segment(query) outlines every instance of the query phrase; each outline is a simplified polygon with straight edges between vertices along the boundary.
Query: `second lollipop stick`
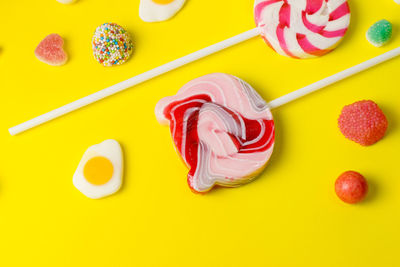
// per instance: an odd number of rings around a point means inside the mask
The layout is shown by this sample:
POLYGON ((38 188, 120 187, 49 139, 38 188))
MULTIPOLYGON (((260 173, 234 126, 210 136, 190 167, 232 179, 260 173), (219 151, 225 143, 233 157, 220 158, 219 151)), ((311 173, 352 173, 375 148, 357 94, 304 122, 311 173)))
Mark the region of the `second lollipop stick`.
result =
POLYGON ((83 107, 115 94, 131 87, 139 84, 190 63, 240 43, 259 35, 259 28, 255 28, 238 35, 195 52, 170 62, 146 72, 114 85, 63 106, 18 125, 9 129, 10 135, 15 135, 62 116, 83 107))
POLYGON ((295 100, 320 89, 342 80, 346 78, 370 68, 393 58, 400 55, 400 47, 397 48, 385 53, 366 61, 347 69, 326 78, 307 86, 292 92, 288 94, 278 98, 268 103, 270 109, 276 108, 280 106, 295 100))

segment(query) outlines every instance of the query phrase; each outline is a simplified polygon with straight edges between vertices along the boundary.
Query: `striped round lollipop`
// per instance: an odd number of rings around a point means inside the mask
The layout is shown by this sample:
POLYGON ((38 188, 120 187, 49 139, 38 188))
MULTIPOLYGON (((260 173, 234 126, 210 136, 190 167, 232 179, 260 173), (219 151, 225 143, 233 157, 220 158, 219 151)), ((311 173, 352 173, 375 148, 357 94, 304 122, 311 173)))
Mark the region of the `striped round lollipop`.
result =
POLYGON ((297 58, 309 58, 323 55, 333 50, 342 39, 346 32, 350 22, 350 11, 347 0, 255 0, 255 20, 257 25, 261 30, 262 36, 268 45, 281 55, 297 58))
POLYGON ((242 80, 232 75, 217 73, 203 76, 188 83, 174 96, 164 98, 158 102, 155 110, 157 119, 161 123, 170 125, 171 134, 177 150, 190 170, 188 174, 188 184, 194 192, 207 192, 215 185, 230 187, 238 186, 250 181, 258 175, 263 169, 270 158, 273 150, 275 133, 272 115, 265 102, 252 87, 242 80))

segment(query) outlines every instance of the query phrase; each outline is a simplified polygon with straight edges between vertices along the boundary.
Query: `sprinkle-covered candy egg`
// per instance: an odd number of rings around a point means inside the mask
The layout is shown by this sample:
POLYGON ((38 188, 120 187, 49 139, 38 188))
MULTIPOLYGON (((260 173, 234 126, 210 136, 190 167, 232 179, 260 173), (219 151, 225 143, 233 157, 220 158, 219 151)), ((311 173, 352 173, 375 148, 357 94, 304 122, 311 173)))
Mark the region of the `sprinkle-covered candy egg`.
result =
POLYGON ((87 149, 82 158, 73 177, 73 184, 78 190, 89 198, 96 199, 104 197, 113 194, 118 191, 122 184, 123 164, 122 149, 118 142, 114 140, 107 140, 103 142, 92 146, 87 149))
POLYGON ((113 23, 104 23, 98 27, 95 31, 92 39, 92 43, 93 53, 96 60, 100 63, 105 66, 109 66, 120 65, 127 61, 131 55, 133 51, 133 44, 132 40, 130 36, 125 29, 117 24, 113 23))

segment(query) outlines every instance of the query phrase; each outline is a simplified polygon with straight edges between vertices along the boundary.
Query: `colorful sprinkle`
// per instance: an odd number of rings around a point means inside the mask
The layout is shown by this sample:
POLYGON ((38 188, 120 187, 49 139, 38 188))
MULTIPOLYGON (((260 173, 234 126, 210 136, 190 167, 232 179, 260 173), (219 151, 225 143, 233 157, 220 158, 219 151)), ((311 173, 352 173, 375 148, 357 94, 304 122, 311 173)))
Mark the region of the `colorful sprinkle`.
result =
POLYGON ((96 60, 100 63, 105 66, 109 66, 120 65, 124 63, 128 60, 131 55, 133 51, 133 43, 128 33, 120 26, 114 23, 104 23, 97 28, 93 36, 92 41, 93 53, 96 60))

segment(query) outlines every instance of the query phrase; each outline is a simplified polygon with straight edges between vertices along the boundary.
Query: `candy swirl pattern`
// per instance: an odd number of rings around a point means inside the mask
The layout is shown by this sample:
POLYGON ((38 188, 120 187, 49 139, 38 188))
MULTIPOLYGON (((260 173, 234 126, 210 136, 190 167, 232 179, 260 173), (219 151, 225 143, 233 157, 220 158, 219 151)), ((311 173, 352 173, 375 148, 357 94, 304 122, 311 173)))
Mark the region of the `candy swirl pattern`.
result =
POLYGON ((158 102, 155 111, 158 121, 162 124, 170 125, 171 134, 177 150, 190 170, 188 174, 188 183, 191 189, 195 192, 201 193, 209 191, 215 185, 230 187, 238 186, 248 182, 257 176, 263 169, 271 156, 273 150, 275 133, 272 115, 265 102, 252 87, 242 80, 231 75, 219 73, 214 73, 196 79, 188 83, 180 89, 176 95, 164 98, 158 102))
POLYGON ((261 30, 262 37, 270 47, 280 54, 295 58, 307 58, 321 56, 333 50, 339 43, 347 31, 350 21, 350 10, 347 0, 255 0, 255 20, 257 25, 261 30))

